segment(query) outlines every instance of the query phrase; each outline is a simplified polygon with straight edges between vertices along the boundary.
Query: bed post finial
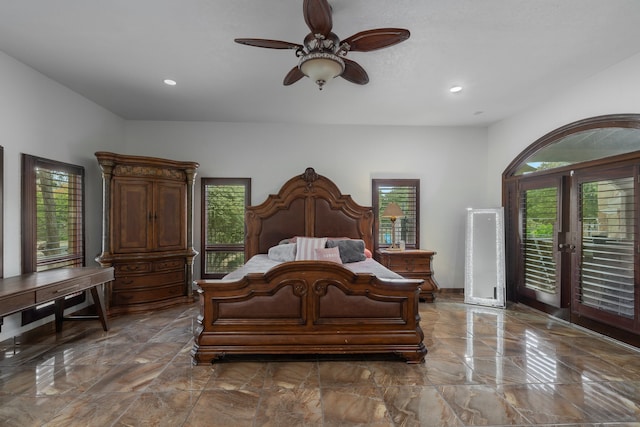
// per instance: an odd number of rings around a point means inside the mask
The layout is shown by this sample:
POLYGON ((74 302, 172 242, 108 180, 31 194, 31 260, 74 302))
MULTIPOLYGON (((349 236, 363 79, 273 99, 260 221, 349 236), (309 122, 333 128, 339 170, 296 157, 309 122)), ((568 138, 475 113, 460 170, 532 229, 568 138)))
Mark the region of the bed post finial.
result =
POLYGON ((317 180, 319 176, 312 167, 308 167, 305 171, 300 177, 306 182, 306 186, 308 192, 313 190, 313 182, 317 180))

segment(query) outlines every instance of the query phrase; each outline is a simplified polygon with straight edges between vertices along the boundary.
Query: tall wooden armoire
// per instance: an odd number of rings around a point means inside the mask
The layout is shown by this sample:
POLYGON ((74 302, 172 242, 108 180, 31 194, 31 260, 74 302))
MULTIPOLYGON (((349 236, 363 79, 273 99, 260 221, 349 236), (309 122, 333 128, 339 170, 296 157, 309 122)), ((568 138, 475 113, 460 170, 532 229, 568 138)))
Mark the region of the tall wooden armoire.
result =
POLYGON ((115 279, 106 288, 106 303, 109 314, 130 313, 165 307, 175 304, 192 301, 193 262, 197 252, 193 247, 193 198, 194 184, 198 163, 176 161, 149 157, 122 155, 106 152, 97 152, 96 156, 102 171, 103 183, 103 211, 102 252, 96 259, 101 265, 114 267, 115 279))

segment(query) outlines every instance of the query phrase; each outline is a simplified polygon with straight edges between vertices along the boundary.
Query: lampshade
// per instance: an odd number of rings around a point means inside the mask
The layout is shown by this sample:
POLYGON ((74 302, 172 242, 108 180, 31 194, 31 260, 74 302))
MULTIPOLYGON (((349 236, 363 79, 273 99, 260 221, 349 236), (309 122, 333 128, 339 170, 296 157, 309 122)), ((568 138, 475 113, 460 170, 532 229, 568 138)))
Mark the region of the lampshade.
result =
POLYGON ((318 84, 320 91, 326 82, 342 74, 345 66, 343 60, 336 55, 326 52, 314 52, 306 55, 301 58, 299 64, 299 68, 303 73, 317 84, 318 84))
POLYGON ((399 206, 394 202, 390 202, 386 207, 383 212, 381 216, 386 218, 390 218, 394 220, 399 217, 404 217, 404 214, 399 206))

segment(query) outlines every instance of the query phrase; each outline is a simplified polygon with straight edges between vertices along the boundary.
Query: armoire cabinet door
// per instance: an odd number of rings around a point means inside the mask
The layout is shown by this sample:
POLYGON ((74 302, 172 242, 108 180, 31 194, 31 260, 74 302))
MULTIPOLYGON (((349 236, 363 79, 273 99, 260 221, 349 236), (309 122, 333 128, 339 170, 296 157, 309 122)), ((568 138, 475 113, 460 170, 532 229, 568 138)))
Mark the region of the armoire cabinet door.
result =
POLYGON ((156 184, 155 193, 155 212, 153 213, 156 240, 154 249, 164 251, 185 248, 187 244, 186 239, 186 188, 184 184, 167 182, 160 182, 156 184))
POLYGON ((153 231, 151 226, 153 218, 153 182, 141 180, 114 180, 113 185, 112 240, 114 253, 130 253, 150 250, 153 245, 153 231))

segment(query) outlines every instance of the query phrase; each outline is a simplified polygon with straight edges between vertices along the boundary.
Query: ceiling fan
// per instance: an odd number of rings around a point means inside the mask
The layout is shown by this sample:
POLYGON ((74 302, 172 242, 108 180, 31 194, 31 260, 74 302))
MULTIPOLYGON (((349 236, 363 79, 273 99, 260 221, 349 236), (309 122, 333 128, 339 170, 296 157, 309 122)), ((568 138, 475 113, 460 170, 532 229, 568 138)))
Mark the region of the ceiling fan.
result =
POLYGON ((357 63, 346 58, 347 52, 366 52, 391 46, 410 38, 410 33, 407 29, 391 28, 373 29, 359 32, 341 41, 332 30, 332 10, 327 0, 303 0, 303 14, 305 21, 311 32, 304 38, 303 45, 284 41, 252 38, 236 38, 235 42, 246 45, 265 48, 278 49, 293 49, 300 62, 288 72, 283 82, 286 87, 306 76, 310 78, 318 85, 320 90, 331 79, 339 76, 353 83, 363 85, 369 83, 369 78, 365 70, 357 63))

